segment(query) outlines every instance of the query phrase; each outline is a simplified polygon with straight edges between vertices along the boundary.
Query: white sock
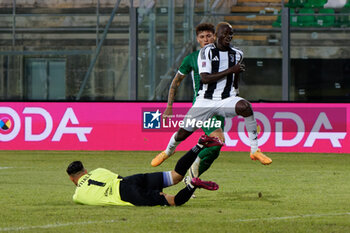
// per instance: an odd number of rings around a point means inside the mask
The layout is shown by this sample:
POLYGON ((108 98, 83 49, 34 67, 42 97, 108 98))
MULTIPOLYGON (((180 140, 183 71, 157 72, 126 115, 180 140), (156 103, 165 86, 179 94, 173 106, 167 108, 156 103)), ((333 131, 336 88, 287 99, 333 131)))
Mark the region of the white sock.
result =
POLYGON ((176 131, 172 136, 165 151, 165 153, 169 156, 171 156, 174 152, 177 146, 181 141, 177 141, 175 140, 175 136, 177 133, 176 131))
POLYGON ((191 166, 189 170, 189 175, 191 179, 195 177, 198 177, 199 172, 199 168, 200 162, 201 159, 197 156, 196 160, 194 162, 191 166))
POLYGON ((194 185, 193 186, 191 182, 190 182, 187 184, 187 188, 190 190, 195 188, 194 185))
POLYGON ((254 117, 254 115, 247 117, 244 118, 245 122, 246 129, 247 129, 250 142, 251 148, 251 153, 255 153, 257 151, 258 147, 258 142, 257 123, 254 117))

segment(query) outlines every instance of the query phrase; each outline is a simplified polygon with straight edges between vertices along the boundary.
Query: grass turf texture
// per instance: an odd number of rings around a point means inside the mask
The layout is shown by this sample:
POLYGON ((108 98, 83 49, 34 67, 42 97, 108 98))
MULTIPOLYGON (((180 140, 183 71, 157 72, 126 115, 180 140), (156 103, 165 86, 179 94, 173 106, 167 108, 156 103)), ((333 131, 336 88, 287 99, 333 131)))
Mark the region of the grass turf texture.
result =
MULTIPOLYGON (((350 174, 349 169, 350 155, 320 154, 302 154, 268 153, 274 161, 271 166, 263 166, 258 162, 249 160, 249 153, 223 152, 208 171, 202 175, 202 179, 212 179, 220 184, 219 191, 196 190, 197 198, 191 200, 181 207, 154 207, 86 206, 74 204, 71 199, 75 188, 64 171, 72 160, 81 160, 88 170, 103 167, 125 176, 137 173, 171 170, 183 152, 178 152, 159 167, 155 168, 150 167, 150 161, 157 152, 57 152, 1 151, 0 156, 0 232, 18 231, 23 232, 179 232, 338 232, 350 232, 350 174)), ((175 194, 185 185, 181 183, 164 191, 170 194, 175 194)))

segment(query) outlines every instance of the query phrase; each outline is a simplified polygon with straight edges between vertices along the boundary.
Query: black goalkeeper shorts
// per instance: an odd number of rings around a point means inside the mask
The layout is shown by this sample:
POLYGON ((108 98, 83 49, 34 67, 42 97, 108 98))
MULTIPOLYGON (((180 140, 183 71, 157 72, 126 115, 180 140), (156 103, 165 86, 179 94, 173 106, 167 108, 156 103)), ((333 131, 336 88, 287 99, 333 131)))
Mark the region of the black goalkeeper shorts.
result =
POLYGON ((124 201, 129 202, 136 206, 154 206, 159 205, 164 206, 169 204, 164 196, 160 194, 163 188, 163 172, 157 172, 153 173, 138 174, 134 175, 125 177, 121 180, 119 190, 121 199, 124 201))

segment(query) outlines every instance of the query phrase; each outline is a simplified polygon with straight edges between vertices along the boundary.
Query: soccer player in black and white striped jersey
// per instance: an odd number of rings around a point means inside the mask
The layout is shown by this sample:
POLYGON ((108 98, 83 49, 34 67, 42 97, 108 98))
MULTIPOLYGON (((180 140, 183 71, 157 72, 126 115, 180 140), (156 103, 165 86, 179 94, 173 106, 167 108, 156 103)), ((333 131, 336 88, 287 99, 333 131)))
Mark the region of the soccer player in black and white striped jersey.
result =
POLYGON ((249 137, 251 148, 250 158, 254 160, 258 160, 265 165, 271 164, 272 160, 261 152, 258 146, 258 140, 257 125, 251 105, 248 101, 240 97, 236 96, 235 89, 233 85, 235 77, 240 73, 245 71, 245 66, 241 63, 243 58, 243 52, 238 49, 231 47, 230 43, 233 37, 233 29, 229 23, 223 22, 217 25, 215 34, 216 40, 214 44, 210 44, 201 49, 198 60, 199 73, 201 77, 201 85, 195 103, 188 112, 184 120, 185 126, 173 134, 165 151, 157 156, 165 157, 164 160, 173 154, 178 144, 192 134, 198 127, 192 124, 186 124, 194 121, 199 122, 203 122, 215 115, 232 118, 238 115, 244 118, 249 137))

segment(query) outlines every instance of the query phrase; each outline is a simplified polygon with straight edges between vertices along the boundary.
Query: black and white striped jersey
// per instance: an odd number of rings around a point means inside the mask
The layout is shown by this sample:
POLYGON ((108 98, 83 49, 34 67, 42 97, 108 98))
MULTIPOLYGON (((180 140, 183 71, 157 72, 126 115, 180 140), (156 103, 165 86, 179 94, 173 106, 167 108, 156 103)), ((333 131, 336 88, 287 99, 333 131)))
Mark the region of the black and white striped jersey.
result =
MULTIPOLYGON (((243 52, 236 48, 230 47, 230 51, 221 51, 216 48, 215 44, 209 44, 201 49, 198 58, 198 62, 199 74, 204 73, 209 73, 211 74, 220 72, 225 70, 239 63, 243 60, 243 52)), ((236 96, 235 88, 233 87, 234 79, 235 74, 231 74, 224 78, 214 83, 206 84, 201 83, 200 88, 197 99, 200 98, 219 100, 224 99, 231 96, 236 96)))

